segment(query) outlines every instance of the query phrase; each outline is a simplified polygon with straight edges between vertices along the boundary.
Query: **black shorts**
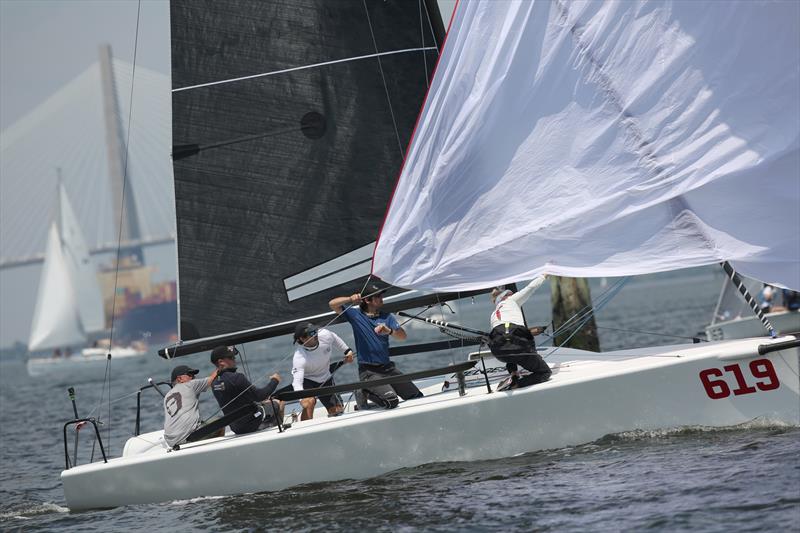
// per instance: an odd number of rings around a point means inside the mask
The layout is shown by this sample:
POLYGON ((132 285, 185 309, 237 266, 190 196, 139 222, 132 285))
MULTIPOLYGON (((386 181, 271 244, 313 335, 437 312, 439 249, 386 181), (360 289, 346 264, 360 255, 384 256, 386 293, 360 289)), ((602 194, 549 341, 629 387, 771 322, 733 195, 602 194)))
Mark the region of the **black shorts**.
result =
MULTIPOLYGON (((331 409, 335 406, 340 406, 344 404, 341 398, 337 393, 332 395, 320 396, 318 398, 327 409, 331 409)), ((326 387, 335 385, 332 377, 325 382, 321 383, 305 378, 303 381, 303 386, 304 390, 308 390, 322 387, 326 387)))

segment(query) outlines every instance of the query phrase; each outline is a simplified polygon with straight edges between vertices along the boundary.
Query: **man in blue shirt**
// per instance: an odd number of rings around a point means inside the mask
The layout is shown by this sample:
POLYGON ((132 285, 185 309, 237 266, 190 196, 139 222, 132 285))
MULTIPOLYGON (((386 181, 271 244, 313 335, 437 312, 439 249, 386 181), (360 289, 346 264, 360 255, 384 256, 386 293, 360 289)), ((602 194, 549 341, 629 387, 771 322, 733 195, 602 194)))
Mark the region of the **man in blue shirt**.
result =
MULTIPOLYGON (((389 359, 389 336, 404 341, 406 333, 392 314, 381 311, 385 289, 369 283, 365 289, 363 298, 361 293, 335 298, 329 302, 331 309, 338 314, 343 315, 352 327, 359 366, 359 379, 364 382, 402 374, 389 359)), ((411 382, 383 385, 363 390, 368 399, 385 408, 394 408, 399 404, 398 395, 405 400, 422 397, 421 391, 411 382)))

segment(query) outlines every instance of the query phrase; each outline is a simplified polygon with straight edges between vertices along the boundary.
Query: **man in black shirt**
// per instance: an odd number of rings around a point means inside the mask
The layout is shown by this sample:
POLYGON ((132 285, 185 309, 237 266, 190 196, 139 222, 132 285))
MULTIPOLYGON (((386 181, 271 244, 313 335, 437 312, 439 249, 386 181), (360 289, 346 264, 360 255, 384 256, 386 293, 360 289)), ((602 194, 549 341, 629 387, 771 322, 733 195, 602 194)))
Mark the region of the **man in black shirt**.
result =
POLYGON ((241 407, 255 403, 262 403, 262 417, 247 417, 230 424, 231 430, 237 434, 249 433, 277 424, 274 413, 283 418, 283 403, 276 400, 268 400, 269 396, 274 392, 280 381, 280 376, 276 373, 272 375, 269 383, 262 388, 258 388, 251 384, 247 377, 237 372, 235 356, 239 354, 234 346, 218 346, 211 352, 211 362, 217 367, 218 375, 211 385, 213 393, 224 414, 229 414, 241 407))

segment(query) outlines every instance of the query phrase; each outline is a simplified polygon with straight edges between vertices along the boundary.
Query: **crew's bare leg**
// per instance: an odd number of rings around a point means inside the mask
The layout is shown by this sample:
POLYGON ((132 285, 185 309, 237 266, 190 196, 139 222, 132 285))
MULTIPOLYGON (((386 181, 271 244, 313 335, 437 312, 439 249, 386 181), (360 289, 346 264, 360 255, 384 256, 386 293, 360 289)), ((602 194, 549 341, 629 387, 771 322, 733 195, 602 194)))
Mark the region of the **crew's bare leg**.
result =
MULTIPOLYGON (((313 418, 314 409, 316 404, 316 398, 312 397, 308 398, 304 398, 300 400, 301 407, 303 408, 301 416, 301 421, 308 420, 313 418)), ((281 404, 281 415, 282 417, 283 406, 281 404)))

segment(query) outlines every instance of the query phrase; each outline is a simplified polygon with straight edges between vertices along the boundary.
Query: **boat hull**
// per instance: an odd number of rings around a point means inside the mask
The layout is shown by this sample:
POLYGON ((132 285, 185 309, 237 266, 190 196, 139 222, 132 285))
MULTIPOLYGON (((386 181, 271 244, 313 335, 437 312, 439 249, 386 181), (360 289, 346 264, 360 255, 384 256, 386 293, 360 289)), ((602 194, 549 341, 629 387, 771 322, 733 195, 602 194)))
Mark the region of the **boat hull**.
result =
MULTIPOLYGON (((729 427, 762 418, 770 423, 800 425, 800 384, 797 347, 759 356, 758 347, 764 340, 748 339, 740 341, 683 346, 637 355, 631 351, 580 356, 555 354, 547 359, 554 371, 550 382, 523 389, 488 394, 480 379, 462 398, 453 389, 437 394, 442 380, 426 389, 426 398, 405 402, 392 411, 364 411, 298 423, 281 434, 272 429, 249 435, 226 437, 184 446, 180 451, 167 451, 158 446, 103 463, 79 466, 61 473, 68 507, 73 510, 185 499, 195 497, 276 490, 304 483, 369 477, 401 468, 442 461, 467 461, 508 457, 526 452, 581 444, 618 432, 690 426, 729 427)), ((143 440, 154 440, 159 433, 143 436, 143 440)))
MULTIPOLYGON (((707 340, 714 341, 737 339, 768 335, 758 316, 753 315, 730 320, 717 322, 706 327, 705 331, 707 340)), ((794 311, 779 311, 765 314, 768 319, 778 334, 796 334, 800 332, 800 312, 794 311)))
MULTIPOLYGON (((88 372, 101 371, 106 367, 108 350, 101 348, 85 348, 78 354, 67 357, 49 357, 29 358, 27 362, 27 369, 29 376, 34 377, 58 375, 67 377, 80 375, 88 372)), ((147 355, 147 351, 128 347, 121 347, 112 349, 112 359, 116 361, 135 361, 144 363, 146 359, 141 356, 147 355)))

